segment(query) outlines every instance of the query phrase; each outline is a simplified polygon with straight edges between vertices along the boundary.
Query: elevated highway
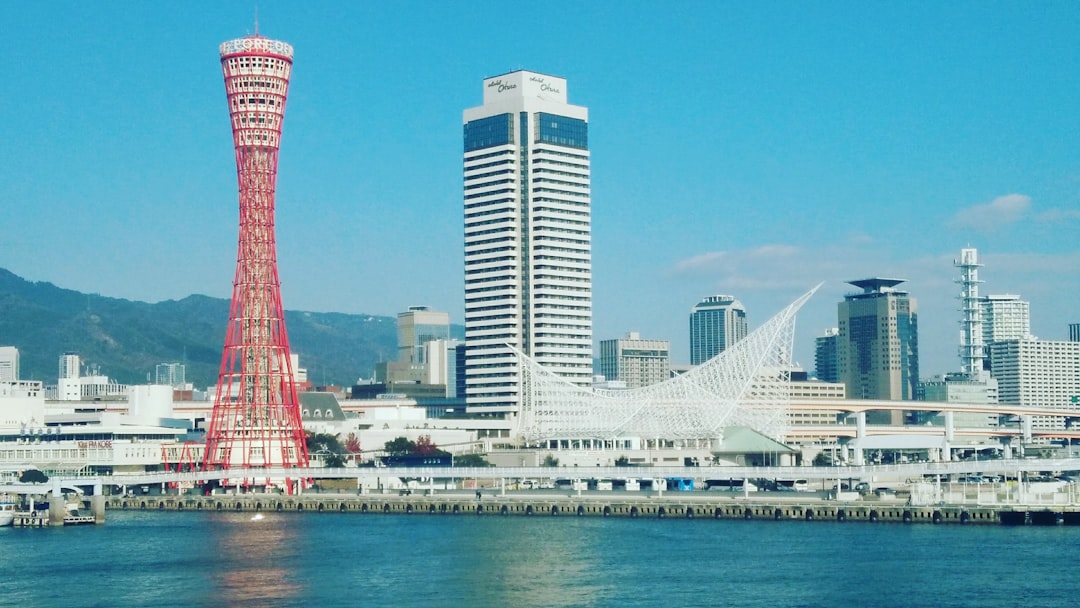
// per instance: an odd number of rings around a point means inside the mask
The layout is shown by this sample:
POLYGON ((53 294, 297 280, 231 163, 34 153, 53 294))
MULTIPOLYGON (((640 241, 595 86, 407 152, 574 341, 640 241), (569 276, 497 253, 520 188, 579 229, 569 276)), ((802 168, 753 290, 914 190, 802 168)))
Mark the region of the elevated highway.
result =
POLYGON ((1070 409, 1036 408, 1006 404, 970 404, 924 401, 873 400, 850 399, 791 399, 790 409, 812 411, 838 411, 850 413, 873 411, 912 411, 970 413, 1019 416, 1047 416, 1062 417, 1080 421, 1080 408, 1070 409))

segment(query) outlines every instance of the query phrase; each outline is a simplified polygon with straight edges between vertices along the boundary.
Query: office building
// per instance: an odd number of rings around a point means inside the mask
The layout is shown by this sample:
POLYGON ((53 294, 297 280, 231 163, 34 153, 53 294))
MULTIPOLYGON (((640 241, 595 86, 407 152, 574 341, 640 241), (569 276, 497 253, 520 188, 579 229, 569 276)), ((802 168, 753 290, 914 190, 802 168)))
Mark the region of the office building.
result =
MULTIPOLYGON (((838 306, 838 371, 841 381, 845 383, 848 399, 910 400, 915 398, 919 377, 916 303, 907 292, 894 289, 903 279, 870 278, 848 282, 863 291, 847 295, 838 306)), ((892 412, 887 423, 901 423, 903 415, 899 412, 892 412)))
POLYGON ((731 295, 717 295, 707 297, 693 307, 690 316, 690 357, 692 365, 699 365, 718 355, 748 334, 747 312, 744 306, 731 295))
POLYGON ((388 378, 391 382, 406 381, 417 381, 432 384, 445 384, 446 375, 445 354, 446 343, 450 335, 449 313, 431 310, 428 306, 411 306, 407 311, 397 314, 398 355, 393 378, 388 378), (438 340, 442 350, 432 353, 430 344, 438 340))
POLYGON ((415 306, 399 314, 397 319, 398 339, 398 357, 396 361, 378 365, 376 372, 376 381, 385 383, 390 392, 412 395, 412 391, 400 387, 410 385, 441 386, 443 394, 451 373, 452 362, 448 358, 454 342, 449 339, 450 330, 449 313, 434 311, 425 306, 415 306))
POLYGON ((600 342, 600 372, 607 381, 622 381, 627 389, 634 389, 659 383, 671 378, 670 353, 670 341, 642 339, 638 332, 630 332, 623 338, 604 340, 600 342))
POLYGON ((592 376, 591 198, 587 108, 568 104, 566 79, 525 71, 516 71, 483 80, 483 105, 463 111, 464 174, 465 315, 466 399, 469 407, 488 412, 515 411, 519 402, 519 364, 515 348, 549 370, 576 385, 589 386, 592 376))
POLYGON ((1070 323, 1069 326, 1069 341, 1076 342, 1080 342, 1080 323, 1070 323))
POLYGON ((981 297, 983 342, 987 345, 994 341, 1031 339, 1030 326, 1030 303, 1020 299, 1019 295, 1011 294, 1001 294, 981 297))
POLYGON ((838 348, 839 332, 838 328, 828 328, 824 335, 815 338, 815 374, 818 381, 829 383, 840 383, 838 367, 838 348))
POLYGON ((17 382, 19 379, 19 352, 17 348, 13 346, 0 346, 0 382, 17 382))
POLYGON ((179 390, 187 389, 186 374, 186 366, 182 363, 161 363, 156 365, 155 370, 155 384, 160 385, 167 385, 179 390))
MULTIPOLYGON (((1080 342, 1027 339, 994 341, 990 346, 991 370, 998 383, 999 399, 1001 403, 1043 408, 1079 410, 1072 399, 1080 395, 1080 342)), ((1033 417, 1033 428, 1059 430, 1065 427, 1063 419, 1056 417, 1033 417)))
POLYGON ((992 370, 992 362, 990 356, 990 345, 996 341, 1034 339, 1030 332, 1030 304, 1014 294, 1000 294, 981 297, 979 301, 981 310, 984 353, 984 369, 992 370))

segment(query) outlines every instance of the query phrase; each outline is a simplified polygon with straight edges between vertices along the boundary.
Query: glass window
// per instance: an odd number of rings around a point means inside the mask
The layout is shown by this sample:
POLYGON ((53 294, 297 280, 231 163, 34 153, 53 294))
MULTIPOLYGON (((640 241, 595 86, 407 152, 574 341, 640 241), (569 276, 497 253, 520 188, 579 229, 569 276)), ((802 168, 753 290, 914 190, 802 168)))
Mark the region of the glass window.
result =
POLYGON ((546 113, 537 113, 538 122, 537 137, 537 142, 553 144, 573 148, 588 149, 587 134, 587 121, 546 113))
POLYGON ((472 121, 464 125, 464 151, 468 152, 479 149, 512 143, 514 140, 511 114, 503 114, 472 121))

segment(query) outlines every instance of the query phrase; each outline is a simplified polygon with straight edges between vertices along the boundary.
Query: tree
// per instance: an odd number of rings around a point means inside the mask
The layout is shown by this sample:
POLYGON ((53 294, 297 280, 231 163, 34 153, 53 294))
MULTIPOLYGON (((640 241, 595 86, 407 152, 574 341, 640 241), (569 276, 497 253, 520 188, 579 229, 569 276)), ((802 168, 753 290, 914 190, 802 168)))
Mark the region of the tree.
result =
POLYGON ((422 435, 417 438, 412 454, 425 456, 434 455, 447 455, 446 451, 439 449, 437 445, 432 441, 430 435, 422 435))
POLYGON ((542 466, 549 467, 557 467, 560 461, 551 454, 547 454, 542 462, 542 466))
POLYGON ((832 465, 832 459, 829 453, 822 451, 815 456, 813 460, 813 466, 828 466, 832 465))
POLYGON ((454 457, 454 466, 467 467, 482 467, 495 466, 487 460, 482 454, 471 454, 464 454, 454 457))
POLYGON ((341 468, 346 466, 345 458, 343 454, 334 452, 328 454, 323 457, 323 462, 326 467, 331 468, 341 468))
POLYGON ((48 481, 48 475, 37 469, 27 469, 20 474, 19 481, 23 483, 44 483, 48 481))
POLYGON ((306 438, 307 449, 309 454, 316 455, 320 458, 326 467, 335 468, 339 468, 345 466, 345 460, 343 454, 345 450, 336 436, 325 433, 308 434, 306 438))
POLYGON ((358 438, 354 432, 350 432, 347 437, 344 447, 347 452, 355 456, 361 454, 361 446, 358 438))
POLYGON ((403 436, 384 443, 384 451, 390 456, 405 456, 413 454, 416 448, 416 443, 403 436))
POLYGON ((614 462, 614 466, 619 467, 625 467, 630 466, 629 458, 624 455, 620 455, 614 462))

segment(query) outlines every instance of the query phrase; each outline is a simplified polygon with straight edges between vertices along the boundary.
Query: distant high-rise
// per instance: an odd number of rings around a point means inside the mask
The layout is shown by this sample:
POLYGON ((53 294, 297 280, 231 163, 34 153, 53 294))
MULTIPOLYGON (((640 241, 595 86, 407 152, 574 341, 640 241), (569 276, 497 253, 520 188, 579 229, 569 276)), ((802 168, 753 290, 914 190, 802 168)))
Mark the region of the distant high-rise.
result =
POLYGON ((716 356, 746 336, 748 332, 747 312, 741 302, 729 295, 713 295, 705 298, 692 308, 690 316, 690 357, 692 365, 699 365, 716 356))
POLYGON ((1076 342, 1080 342, 1080 323, 1070 323, 1069 326, 1069 341, 1076 342))
MULTIPOLYGON (((903 279, 871 278, 848 282, 864 291, 848 295, 838 304, 839 356, 839 373, 841 381, 846 384, 847 398, 854 399, 911 400, 915 398, 919 377, 916 303, 907 292, 894 289, 903 279)), ((901 422, 900 413, 896 411, 893 422, 901 422)))
POLYGON ((425 306, 412 306, 406 311, 398 314, 397 320, 398 338, 398 356, 396 361, 387 364, 385 382, 389 385, 408 383, 429 385, 446 384, 448 376, 447 351, 450 332, 449 313, 434 311, 425 306))
POLYGON ((1030 306, 1029 302, 1021 300, 1019 295, 1011 294, 982 296, 979 300, 982 311, 982 320, 983 342, 986 346, 995 341, 1025 339, 1033 338, 1030 332, 1030 306))
POLYGON ((58 369, 57 400, 74 401, 81 399, 82 389, 81 374, 82 370, 81 359, 77 353, 68 352, 61 355, 59 359, 58 369))
POLYGON ((19 352, 17 348, 13 346, 0 346, 0 382, 17 382, 19 379, 19 352))
MULTIPOLYGON (((999 385, 999 399, 1001 403, 1043 408, 1076 410, 1076 405, 1072 400, 1080 394, 1080 342, 1039 340, 1030 338, 995 341, 990 346, 990 353, 992 372, 999 385)), ((1038 417, 1033 417, 1033 428, 1042 429, 1065 430, 1064 421, 1061 417, 1038 417)))
POLYGON ((58 370, 58 378, 61 379, 79 378, 81 374, 81 361, 80 356, 76 353, 68 352, 60 356, 58 370))
POLYGON ((604 340, 600 342, 600 373, 608 380, 616 380, 624 382, 627 389, 639 388, 663 382, 671 377, 670 354, 670 346, 668 340, 654 340, 642 339, 637 332, 630 332, 623 338, 604 340))
POLYGON ((155 370, 155 384, 162 385, 167 385, 177 389, 183 389, 187 383, 186 380, 186 366, 182 363, 161 363, 156 365, 155 370))
POLYGON ((985 369, 992 370, 992 360, 990 356, 990 347, 996 341, 1034 339, 1030 332, 1030 306, 1029 302, 1021 300, 1018 294, 1000 294, 998 295, 989 295, 979 298, 979 304, 981 311, 981 326, 983 337, 982 341, 984 353, 983 363, 985 369))
POLYGON ((450 335, 450 327, 449 314, 441 311, 434 311, 426 306, 412 306, 406 311, 398 314, 397 319, 398 341, 398 361, 422 365, 425 361, 424 345, 434 340, 448 340, 450 335))
POLYGON ((566 79, 525 71, 516 71, 483 80, 483 104, 463 112, 465 282, 465 394, 468 406, 493 411, 513 411, 519 403, 519 362, 511 347, 518 349, 552 372, 573 383, 586 387, 592 380, 592 314, 590 157, 588 143, 588 109, 568 104, 566 79))
POLYGON ((815 339, 815 372, 817 379, 824 382, 835 383, 840 382, 838 363, 839 352, 838 350, 839 332, 838 328, 829 328, 824 335, 815 339))

